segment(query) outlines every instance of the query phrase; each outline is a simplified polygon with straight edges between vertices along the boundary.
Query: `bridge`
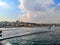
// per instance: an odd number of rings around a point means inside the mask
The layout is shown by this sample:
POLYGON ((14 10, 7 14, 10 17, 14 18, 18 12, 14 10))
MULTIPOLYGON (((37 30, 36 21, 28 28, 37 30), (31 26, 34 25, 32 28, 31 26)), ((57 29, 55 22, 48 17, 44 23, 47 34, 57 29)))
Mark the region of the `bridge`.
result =
POLYGON ((48 26, 60 26, 60 24, 52 24, 54 23, 50 24, 46 24, 42 23, 43 24, 39 23, 41 24, 34 23, 30 23, 24 22, 20 22, 20 26, 23 27, 37 27, 48 26))

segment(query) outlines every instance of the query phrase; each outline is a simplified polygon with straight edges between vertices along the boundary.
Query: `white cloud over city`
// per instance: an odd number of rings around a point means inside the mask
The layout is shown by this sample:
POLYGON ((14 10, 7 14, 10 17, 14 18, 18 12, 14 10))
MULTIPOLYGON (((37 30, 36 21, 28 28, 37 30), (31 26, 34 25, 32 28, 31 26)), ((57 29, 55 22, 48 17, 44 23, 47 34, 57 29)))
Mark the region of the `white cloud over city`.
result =
POLYGON ((10 5, 8 3, 1 1, 0 3, 0 7, 5 8, 10 8, 10 5))
POLYGON ((43 23, 59 23, 60 21, 60 3, 58 4, 54 4, 57 3, 53 1, 55 0, 19 0, 21 4, 20 3, 19 7, 21 11, 26 11, 28 13, 23 14, 20 16, 20 20, 24 21, 25 22, 30 22, 43 23), (55 6, 54 7, 54 5, 55 5, 55 6))

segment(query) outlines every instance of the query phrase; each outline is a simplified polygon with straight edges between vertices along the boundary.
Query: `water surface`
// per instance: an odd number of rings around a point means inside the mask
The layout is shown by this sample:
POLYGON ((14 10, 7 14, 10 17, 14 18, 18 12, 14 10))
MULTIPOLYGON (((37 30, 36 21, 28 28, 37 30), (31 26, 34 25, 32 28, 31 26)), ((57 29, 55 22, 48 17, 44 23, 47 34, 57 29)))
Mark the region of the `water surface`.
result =
POLYGON ((40 27, 42 28, 38 27, 28 28, 24 27, 26 28, 22 27, 20 28, 1 28, 0 30, 3 30, 2 37, 3 38, 11 37, 14 36, 25 35, 25 36, 19 37, 8 39, 4 40, 12 44, 13 45, 41 45, 54 44, 60 44, 60 27, 54 27, 50 29, 49 29, 46 27, 40 27), (27 35, 26 34, 30 34, 32 35, 27 35), (35 33, 37 34, 34 34, 35 33))

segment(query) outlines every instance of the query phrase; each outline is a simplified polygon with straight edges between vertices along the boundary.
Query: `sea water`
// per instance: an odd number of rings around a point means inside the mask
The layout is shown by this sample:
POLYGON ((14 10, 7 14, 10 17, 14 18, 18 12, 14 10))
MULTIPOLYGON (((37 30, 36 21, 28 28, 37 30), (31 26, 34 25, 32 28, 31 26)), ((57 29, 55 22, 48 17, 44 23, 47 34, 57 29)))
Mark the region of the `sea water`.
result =
POLYGON ((1 38, 14 37, 14 36, 26 35, 26 36, 22 36, 22 37, 16 37, 16 38, 7 39, 2 42, 6 41, 6 42, 9 42, 11 45, 48 45, 48 44, 60 44, 60 27, 53 27, 51 29, 48 29, 48 27, 17 27, 17 28, 0 28, 0 30, 2 30, 3 32, 2 32, 2 37, 1 38), (26 34, 31 34, 31 35, 26 35, 26 34), (37 32, 37 33, 36 32, 37 32), (36 33, 36 34, 35 34, 36 33))

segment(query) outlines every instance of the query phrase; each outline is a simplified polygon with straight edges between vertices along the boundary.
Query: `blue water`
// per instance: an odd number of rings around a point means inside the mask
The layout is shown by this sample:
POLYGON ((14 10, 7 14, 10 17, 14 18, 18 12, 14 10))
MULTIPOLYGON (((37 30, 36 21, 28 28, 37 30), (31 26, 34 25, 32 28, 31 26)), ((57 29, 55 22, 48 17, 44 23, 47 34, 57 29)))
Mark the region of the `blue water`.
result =
POLYGON ((3 33, 2 33, 2 38, 6 38, 6 37, 19 36, 19 35, 26 35, 26 34, 31 34, 31 35, 23 36, 23 37, 16 37, 16 38, 7 39, 5 41, 9 42, 11 45, 48 45, 48 44, 60 44, 60 27, 53 27, 52 29, 49 29, 47 27, 43 27, 43 28, 42 27, 41 28, 40 27, 35 27, 35 28, 6 28, 6 29, 2 28, 1 30, 3 30, 3 33), (33 33, 36 33, 36 34, 33 34, 33 33), (6 31, 7 29, 8 31, 6 31), (36 32, 37 32, 37 33, 36 32))

